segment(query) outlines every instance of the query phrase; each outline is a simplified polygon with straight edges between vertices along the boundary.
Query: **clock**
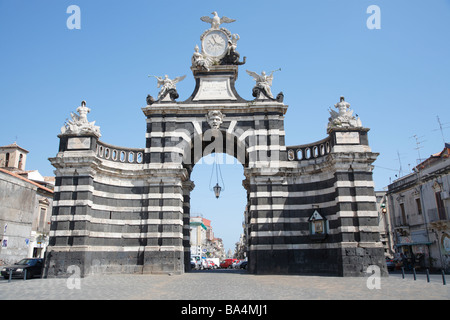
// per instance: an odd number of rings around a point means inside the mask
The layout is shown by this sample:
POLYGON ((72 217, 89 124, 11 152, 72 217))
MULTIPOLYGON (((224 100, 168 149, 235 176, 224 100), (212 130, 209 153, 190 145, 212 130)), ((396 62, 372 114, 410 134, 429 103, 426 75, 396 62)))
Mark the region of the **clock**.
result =
POLYGON ((228 37, 225 33, 220 30, 214 30, 209 32, 203 37, 202 44, 203 51, 208 55, 215 58, 222 58, 227 51, 228 47, 228 37))

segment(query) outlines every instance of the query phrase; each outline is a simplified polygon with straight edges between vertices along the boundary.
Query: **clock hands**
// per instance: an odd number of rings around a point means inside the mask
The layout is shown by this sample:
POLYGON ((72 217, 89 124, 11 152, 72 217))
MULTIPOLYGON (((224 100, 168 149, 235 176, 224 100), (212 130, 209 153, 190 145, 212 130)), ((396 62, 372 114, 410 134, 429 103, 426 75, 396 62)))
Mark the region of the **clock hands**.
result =
POLYGON ((208 34, 204 40, 205 49, 207 53, 213 56, 218 56, 224 53, 224 51, 227 45, 227 42, 223 38, 221 35, 213 34, 208 34))
MULTIPOLYGON (((211 49, 212 50, 217 52, 217 50, 220 50, 223 46, 223 42, 217 40, 217 36, 215 35, 211 35, 211 36, 208 40, 208 44, 210 45, 211 49)), ((223 40, 220 38, 219 36, 219 40, 223 40)))
POLYGON ((223 46, 224 44, 224 40, 220 37, 218 37, 218 40, 220 41, 216 41, 216 37, 218 36, 213 35, 213 38, 216 44, 220 46, 223 46))

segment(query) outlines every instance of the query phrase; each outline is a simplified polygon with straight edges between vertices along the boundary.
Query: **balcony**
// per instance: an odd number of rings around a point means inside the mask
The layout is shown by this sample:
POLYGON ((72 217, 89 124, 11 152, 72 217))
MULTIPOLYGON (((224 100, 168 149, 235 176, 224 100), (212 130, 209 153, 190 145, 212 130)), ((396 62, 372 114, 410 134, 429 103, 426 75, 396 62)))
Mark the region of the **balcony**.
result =
POLYGON ((450 207, 444 207, 443 210, 442 209, 440 213, 438 209, 438 208, 427 209, 428 220, 428 222, 433 222, 445 220, 448 220, 449 211, 450 207))

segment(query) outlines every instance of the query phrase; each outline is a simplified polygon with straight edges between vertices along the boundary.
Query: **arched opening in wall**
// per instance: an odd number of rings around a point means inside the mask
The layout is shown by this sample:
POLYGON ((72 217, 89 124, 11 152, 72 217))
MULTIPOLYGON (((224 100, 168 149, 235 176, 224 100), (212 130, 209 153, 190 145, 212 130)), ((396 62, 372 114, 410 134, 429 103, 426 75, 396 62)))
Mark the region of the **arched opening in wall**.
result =
POLYGON ((237 259, 244 260, 246 256, 247 237, 245 226, 245 212, 247 204, 247 192, 243 185, 245 178, 243 165, 230 155, 222 153, 213 153, 203 157, 194 165, 190 179, 195 185, 190 194, 190 255, 196 262, 194 269, 210 268, 211 266, 198 261, 198 257, 203 260, 219 264, 227 259, 237 259), (217 199, 212 189, 217 182, 216 170, 213 165, 216 160, 219 165, 223 181, 220 177, 218 182, 222 189, 217 199))
MULTIPOLYGON (((221 130, 206 130, 204 133, 191 136, 190 143, 184 145, 183 165, 187 171, 188 180, 184 182, 184 217, 183 241, 185 256, 185 271, 191 271, 191 256, 201 261, 202 257, 214 257, 215 264, 220 264, 229 254, 231 259, 235 254, 236 242, 242 242, 242 247, 237 253, 237 257, 244 258, 244 252, 247 246, 248 236, 245 230, 245 217, 244 213, 247 207, 250 191, 244 173, 244 168, 248 168, 249 158, 245 140, 238 139, 237 135, 221 130), (197 228, 197 233, 193 233, 190 220, 197 216, 201 216, 193 225, 201 225, 202 219, 211 224, 213 235, 209 237, 222 239, 223 253, 220 249, 220 239, 212 242, 197 240, 196 235, 201 234, 202 230, 197 228), (222 190, 218 199, 215 194, 211 189, 217 184, 217 176, 213 169, 215 160, 219 163, 221 175, 220 182, 222 190), (219 250, 213 249, 216 245, 219 250), (245 239, 241 239, 243 234, 245 239)), ((201 268, 197 262, 194 268, 201 268)), ((206 228, 203 233, 206 237, 206 228)))

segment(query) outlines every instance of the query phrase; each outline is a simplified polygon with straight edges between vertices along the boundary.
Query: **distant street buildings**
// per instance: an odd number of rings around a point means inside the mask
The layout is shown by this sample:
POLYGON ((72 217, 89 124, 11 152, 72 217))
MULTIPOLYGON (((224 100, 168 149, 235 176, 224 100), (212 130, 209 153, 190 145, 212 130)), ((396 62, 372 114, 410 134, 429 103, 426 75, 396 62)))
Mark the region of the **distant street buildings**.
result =
POLYGON ((41 176, 37 170, 27 171, 25 167, 28 151, 14 143, 0 148, 0 265, 14 263, 23 258, 32 257, 43 257, 49 240, 50 222, 52 209, 54 178, 48 178, 41 176))
POLYGON ((432 155, 414 168, 413 172, 396 180, 388 186, 388 190, 380 203, 384 202, 386 213, 380 213, 380 219, 387 213, 391 218, 383 220, 383 224, 390 224, 386 232, 386 243, 390 243, 388 253, 393 252, 395 257, 401 260, 406 268, 425 268, 450 270, 450 174, 450 145, 445 143, 445 148, 440 152, 432 155))
POLYGON ((190 217, 190 233, 191 255, 200 255, 207 258, 214 258, 225 259, 225 254, 223 244, 221 238, 215 238, 214 235, 213 229, 211 225, 211 220, 206 219, 200 216, 195 217, 190 217))
POLYGON ((247 209, 244 213, 242 226, 243 230, 238 240, 235 244, 235 248, 229 248, 226 253, 221 238, 215 238, 214 235, 211 221, 200 216, 192 217, 190 219, 190 233, 191 255, 200 255, 204 257, 218 258, 222 260, 228 258, 242 259, 243 260, 247 258, 247 226, 245 222, 247 215, 247 209))

